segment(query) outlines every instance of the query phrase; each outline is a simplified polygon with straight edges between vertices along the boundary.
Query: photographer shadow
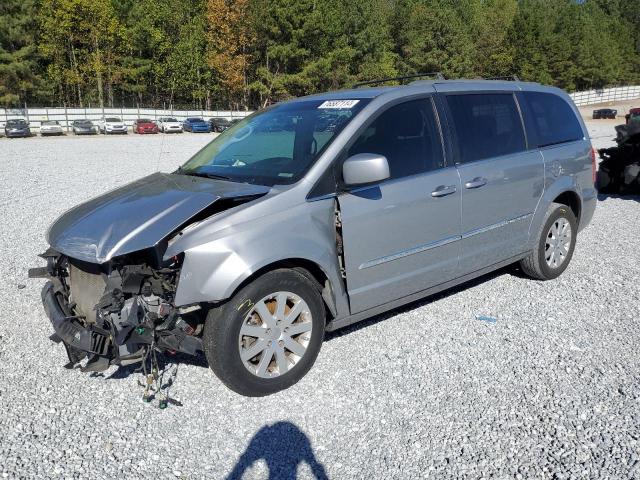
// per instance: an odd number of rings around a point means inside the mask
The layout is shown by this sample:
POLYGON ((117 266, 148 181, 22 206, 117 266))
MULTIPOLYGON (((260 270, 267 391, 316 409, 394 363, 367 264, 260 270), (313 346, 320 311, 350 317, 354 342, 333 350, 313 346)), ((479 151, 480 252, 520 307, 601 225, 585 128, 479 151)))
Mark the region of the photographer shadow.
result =
POLYGON ((262 459, 266 462, 269 472, 269 479, 286 480, 295 480, 297 476, 297 471, 300 464, 305 463, 309 466, 314 477, 318 480, 324 480, 328 479, 324 466, 316 459, 309 439, 297 426, 289 422, 278 422, 263 427, 257 432, 231 472, 227 477, 227 480, 240 480, 245 472, 249 469, 258 461, 262 459))

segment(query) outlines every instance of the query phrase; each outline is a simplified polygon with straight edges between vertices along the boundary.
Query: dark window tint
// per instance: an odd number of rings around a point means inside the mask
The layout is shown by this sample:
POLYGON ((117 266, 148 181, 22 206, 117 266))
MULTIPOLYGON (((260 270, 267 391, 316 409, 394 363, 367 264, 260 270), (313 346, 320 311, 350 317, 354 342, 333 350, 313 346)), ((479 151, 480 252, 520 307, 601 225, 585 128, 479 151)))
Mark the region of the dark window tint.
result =
POLYGON ((521 119, 514 99, 512 94, 466 94, 464 95, 448 95, 447 99, 457 137, 460 154, 460 161, 464 163, 519 152, 525 150, 525 139, 521 119))
POLYGON ((578 140, 584 137, 581 127, 571 106, 562 98, 553 94, 534 92, 524 92, 524 97, 527 103, 532 116, 538 140, 538 147, 551 145, 578 140))
POLYGON ((391 178, 398 178, 425 172, 439 168, 443 166, 443 156, 439 132, 430 99, 421 99, 403 103, 392 107, 385 111, 366 128, 349 150, 348 156, 363 153, 374 153, 384 155, 389 163, 391 178))

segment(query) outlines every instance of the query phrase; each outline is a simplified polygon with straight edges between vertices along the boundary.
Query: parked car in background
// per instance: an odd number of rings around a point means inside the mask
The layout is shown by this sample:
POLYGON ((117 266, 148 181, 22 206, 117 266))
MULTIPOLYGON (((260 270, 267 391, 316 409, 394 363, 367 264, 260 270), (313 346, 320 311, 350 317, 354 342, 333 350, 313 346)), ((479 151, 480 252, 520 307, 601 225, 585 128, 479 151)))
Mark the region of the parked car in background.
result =
MULTIPOLYGON (((229 388, 243 395, 262 396, 287 388, 302 378, 315 362, 326 331, 333 331, 463 283, 516 262, 523 273, 537 280, 554 280, 569 266, 580 231, 590 223, 596 207, 595 156, 586 127, 570 97, 563 90, 525 81, 420 81, 406 86, 345 90, 295 99, 256 113, 216 138, 173 173, 155 173, 67 211, 48 229, 47 265, 32 274, 49 279, 41 296, 58 341, 64 341, 71 367, 88 357, 84 372, 145 361, 154 349, 196 354, 203 350, 213 371, 229 388)), ((563 305, 567 282, 557 284, 557 304, 563 305)), ((353 345, 353 349, 367 349, 368 345, 353 345)))
POLYGON ((98 126, 100 133, 107 134, 127 134, 128 132, 127 127, 121 119, 117 117, 102 117, 98 122, 98 126))
POLYGON ((90 120, 86 119, 76 119, 71 124, 72 132, 76 135, 92 135, 98 133, 98 129, 90 120))
POLYGON ((198 117, 191 117, 186 119, 185 119, 183 123, 183 127, 184 131, 196 133, 198 132, 209 133, 211 130, 209 123, 198 117))
POLYGON ((212 118, 208 120, 212 132, 216 132, 220 133, 224 131, 229 128, 232 124, 228 119, 224 118, 212 118))
POLYGON ((11 119, 6 122, 5 127, 5 134, 8 138, 29 137, 31 136, 31 132, 29 124, 26 120, 22 119, 11 119))
POLYGON ((150 119, 143 118, 141 119, 137 119, 134 121, 132 129, 133 133, 142 134, 158 134, 158 126, 150 119))
POLYGON ((158 119, 157 124, 160 131, 164 133, 183 133, 183 127, 182 123, 173 117, 162 117, 158 119))
POLYGON ((627 124, 634 122, 640 122, 640 108, 630 108, 629 113, 625 115, 625 119, 627 124))
POLYGON ((615 119, 617 115, 617 110, 608 108, 603 108, 605 109, 598 109, 593 111, 593 119, 615 119))
POLYGON ((235 118, 230 121, 231 126, 232 126, 238 123, 244 119, 241 118, 235 118))
POLYGON ((55 135, 57 136, 64 135, 64 131, 62 127, 58 121, 49 120, 41 122, 40 131, 41 136, 51 136, 55 135))

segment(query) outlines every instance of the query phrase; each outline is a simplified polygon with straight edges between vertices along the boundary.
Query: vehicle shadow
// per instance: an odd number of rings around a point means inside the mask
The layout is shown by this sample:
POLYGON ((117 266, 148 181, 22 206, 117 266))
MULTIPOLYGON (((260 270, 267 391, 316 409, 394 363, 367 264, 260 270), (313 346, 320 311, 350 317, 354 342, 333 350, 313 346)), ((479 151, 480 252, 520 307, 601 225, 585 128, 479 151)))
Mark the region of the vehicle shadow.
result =
POLYGON ((400 314, 443 299, 460 292, 479 285, 503 275, 508 274, 521 278, 528 278, 521 272, 516 264, 512 264, 456 286, 433 295, 410 303, 396 309, 391 310, 361 321, 347 327, 342 328, 333 332, 327 332, 325 336, 325 341, 329 341, 378 323, 400 314))
POLYGON ((233 469, 225 479, 230 480, 240 480, 247 471, 259 460, 264 460, 269 470, 269 480, 296 480, 299 465, 305 463, 309 466, 314 478, 318 480, 328 479, 324 466, 316 458, 309 439, 294 423, 283 421, 271 425, 264 426, 254 435, 245 451, 240 457, 233 469))

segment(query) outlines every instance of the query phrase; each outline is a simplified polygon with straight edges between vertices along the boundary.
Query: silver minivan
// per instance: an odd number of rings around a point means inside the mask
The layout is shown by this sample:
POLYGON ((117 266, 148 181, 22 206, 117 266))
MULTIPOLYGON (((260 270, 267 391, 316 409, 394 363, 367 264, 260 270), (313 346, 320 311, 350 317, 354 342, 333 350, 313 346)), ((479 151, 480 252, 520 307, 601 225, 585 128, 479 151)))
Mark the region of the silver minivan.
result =
POLYGON ((48 230, 47 266, 30 271, 31 276, 48 278, 42 294, 44 306, 56 332, 51 338, 66 347, 70 368, 81 362, 83 371, 101 371, 111 366, 145 361, 153 350, 197 354, 204 352, 213 371, 232 391, 251 396, 267 395, 294 385, 310 369, 320 350, 325 333, 403 305, 516 262, 524 273, 538 280, 554 279, 568 267, 579 231, 590 222, 596 205, 595 158, 584 123, 568 95, 559 89, 517 81, 440 81, 420 81, 404 86, 353 89, 300 98, 259 111, 225 131, 173 173, 155 173, 89 201, 63 214, 48 230))

